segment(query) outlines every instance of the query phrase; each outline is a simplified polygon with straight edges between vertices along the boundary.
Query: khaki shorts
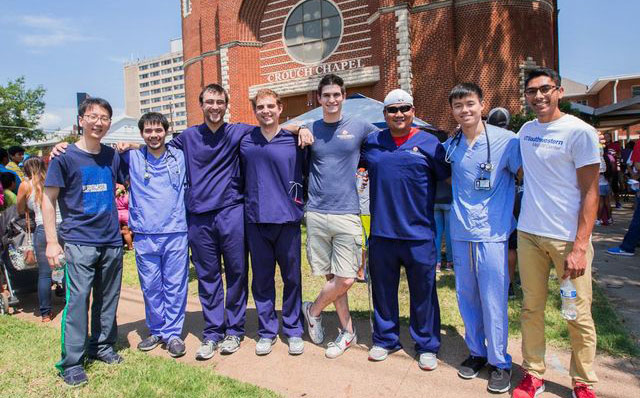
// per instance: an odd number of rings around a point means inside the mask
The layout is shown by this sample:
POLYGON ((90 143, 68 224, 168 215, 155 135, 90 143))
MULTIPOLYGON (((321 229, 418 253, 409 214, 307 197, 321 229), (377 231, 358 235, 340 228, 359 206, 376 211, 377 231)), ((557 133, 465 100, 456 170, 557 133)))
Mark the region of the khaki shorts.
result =
POLYGON ((362 261, 362 224, 359 216, 354 214, 327 214, 308 211, 306 215, 307 241, 306 247, 307 251, 307 257, 314 275, 324 276, 330 274, 346 278, 356 278, 362 261))

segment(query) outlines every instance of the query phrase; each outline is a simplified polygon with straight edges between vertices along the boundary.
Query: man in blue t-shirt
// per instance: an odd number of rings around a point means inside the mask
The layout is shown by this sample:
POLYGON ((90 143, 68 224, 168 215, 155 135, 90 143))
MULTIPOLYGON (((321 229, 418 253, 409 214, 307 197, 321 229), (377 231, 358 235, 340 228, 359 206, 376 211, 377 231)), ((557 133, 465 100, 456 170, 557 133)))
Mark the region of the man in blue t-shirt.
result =
POLYGON ((436 263, 434 237, 435 222, 433 214, 436 182, 450 177, 450 168, 444 159, 444 149, 437 138, 433 135, 412 127, 415 112, 412 96, 400 89, 390 91, 384 101, 384 117, 389 128, 370 135, 364 143, 364 155, 369 171, 371 199, 370 205, 371 217, 370 255, 369 259, 374 311, 373 345, 369 351, 369 361, 384 361, 390 353, 401 348, 399 336, 398 294, 401 266, 406 270, 410 299, 410 333, 415 342, 419 367, 424 370, 434 370, 438 365, 436 355, 440 347, 440 316, 435 279, 435 267, 436 263))
POLYGON ((145 305, 145 319, 150 335, 138 344, 138 349, 142 351, 150 351, 162 343, 166 344, 167 352, 173 357, 180 357, 186 353, 185 344, 181 337, 185 316, 187 297, 189 260, 188 255, 187 226, 185 204, 186 174, 184 156, 181 150, 166 147, 165 140, 170 124, 162 114, 155 112, 148 112, 139 119, 138 127, 146 145, 140 149, 124 152, 121 156, 123 163, 123 175, 128 176, 131 184, 130 193, 129 226, 134 233, 136 263, 145 305))
POLYGON ((64 382, 71 386, 85 384, 88 380, 83 367, 85 356, 111 364, 121 363, 123 359, 114 349, 117 336, 116 315, 122 276, 122 244, 115 201, 115 183, 119 180, 120 158, 115 150, 99 143, 111 126, 112 108, 108 102, 99 98, 88 98, 79 107, 80 124, 85 132, 78 142, 69 146, 65 153, 51 160, 46 178, 42 209, 47 246, 46 255, 52 269, 60 266, 61 257, 65 257, 66 304, 62 318, 62 358, 56 365, 64 382), (57 200, 63 218, 59 232, 65 243, 64 252, 58 241, 55 210, 57 200), (87 339, 89 298, 93 290, 91 338, 87 339))
POLYGON ((510 389, 511 357, 507 352, 508 338, 508 290, 509 284, 508 259, 508 240, 516 225, 513 210, 515 198, 515 176, 522 164, 518 137, 512 132, 482 122, 483 96, 481 88, 474 83, 462 83, 452 89, 449 100, 453 116, 462 128, 445 143, 447 154, 446 160, 451 164, 453 195, 450 224, 459 310, 465 325, 465 341, 471 354, 460 366, 458 374, 463 379, 473 379, 485 365, 491 366, 487 389, 494 393, 504 393, 510 389))
POLYGON ((324 339, 321 314, 324 308, 334 303, 340 323, 340 331, 334 342, 329 343, 325 355, 329 358, 336 358, 357 341, 349 310, 347 292, 355 281, 361 264, 362 254, 362 229, 359 200, 356 183, 356 173, 362 145, 367 136, 378 129, 371 124, 358 119, 342 115, 342 105, 346 94, 343 80, 337 75, 325 75, 318 85, 318 98, 323 110, 323 119, 313 123, 312 128, 314 139, 310 155, 309 198, 306 210, 307 244, 307 256, 314 275, 325 276, 327 282, 314 302, 303 302, 303 310, 310 338, 316 344, 321 344, 324 339))

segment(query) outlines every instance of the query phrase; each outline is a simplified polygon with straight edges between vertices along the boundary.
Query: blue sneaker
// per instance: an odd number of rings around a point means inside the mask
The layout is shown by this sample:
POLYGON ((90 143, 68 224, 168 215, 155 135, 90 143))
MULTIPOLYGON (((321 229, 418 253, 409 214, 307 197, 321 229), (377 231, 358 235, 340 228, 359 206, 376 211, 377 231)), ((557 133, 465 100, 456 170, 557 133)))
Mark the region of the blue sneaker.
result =
POLYGON ((63 379, 67 386, 72 387, 78 387, 88 383, 88 378, 82 366, 76 366, 66 369, 58 375, 63 379))
POLYGON ((122 363, 124 360, 124 358, 114 351, 112 351, 107 353, 99 355, 90 355, 89 358, 93 360, 97 360, 105 363, 109 365, 114 365, 122 363))
POLYGON ((623 250, 619 247, 614 247, 606 250, 606 253, 612 255, 626 256, 630 257, 635 255, 634 254, 633 252, 628 252, 623 250))

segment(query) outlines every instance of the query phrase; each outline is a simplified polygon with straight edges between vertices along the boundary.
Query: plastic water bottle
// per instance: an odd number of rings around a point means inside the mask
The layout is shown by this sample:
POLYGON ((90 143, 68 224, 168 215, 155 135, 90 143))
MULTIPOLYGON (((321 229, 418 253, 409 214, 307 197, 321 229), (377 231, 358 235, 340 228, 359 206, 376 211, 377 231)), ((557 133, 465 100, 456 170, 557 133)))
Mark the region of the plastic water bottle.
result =
POLYGON ((59 256, 59 266, 55 268, 52 272, 52 281, 56 283, 60 284, 63 282, 64 274, 64 270, 66 263, 66 259, 64 255, 63 254, 59 256))
POLYGON ((567 278, 563 280, 560 287, 560 291, 562 304, 561 312, 563 317, 567 320, 575 320, 577 317, 577 309, 576 305, 577 293, 571 280, 568 276, 567 278))
POLYGON ((365 190, 366 186, 365 180, 368 176, 368 172, 363 168, 359 168, 356 175, 357 179, 357 188, 359 193, 361 193, 365 190))

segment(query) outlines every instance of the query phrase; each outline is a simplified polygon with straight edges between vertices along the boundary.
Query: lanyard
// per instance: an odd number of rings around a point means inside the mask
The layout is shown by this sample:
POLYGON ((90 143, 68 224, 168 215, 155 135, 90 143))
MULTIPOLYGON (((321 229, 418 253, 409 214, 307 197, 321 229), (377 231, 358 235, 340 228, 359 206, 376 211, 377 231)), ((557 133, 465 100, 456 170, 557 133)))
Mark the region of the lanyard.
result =
MULTIPOLYGON (((164 160, 167 166, 167 169, 169 176, 170 181, 173 186, 174 182, 171 174, 176 174, 179 182, 179 177, 180 171, 178 162, 175 156, 167 146, 164 156, 164 160), (172 171, 169 158, 172 158, 175 167, 172 171)), ((144 148, 144 159, 145 163, 144 174, 143 176, 145 180, 150 180, 151 176, 149 172, 148 149, 146 145, 144 148)))
MULTIPOLYGON (((451 142, 445 154, 445 161, 448 163, 452 163, 451 158, 455 151, 458 147, 460 143, 462 136, 462 131, 458 130, 451 142)), ((487 156, 486 163, 480 163, 480 169, 484 171, 490 172, 493 170, 493 166, 491 162, 490 141, 488 135, 488 130, 485 122, 483 121, 483 125, 485 133, 485 137, 487 146, 487 156)))

